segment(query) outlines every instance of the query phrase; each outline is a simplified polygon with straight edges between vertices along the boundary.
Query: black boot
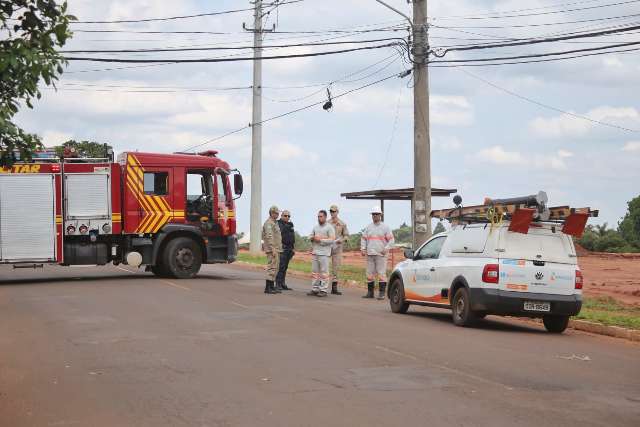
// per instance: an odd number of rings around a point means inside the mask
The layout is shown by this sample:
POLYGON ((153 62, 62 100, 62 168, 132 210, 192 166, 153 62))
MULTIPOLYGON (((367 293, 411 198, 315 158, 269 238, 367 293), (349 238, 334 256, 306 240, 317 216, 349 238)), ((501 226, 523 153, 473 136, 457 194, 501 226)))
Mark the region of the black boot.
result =
POLYGON ((384 300, 385 298, 385 292, 387 283, 385 282, 379 282, 379 294, 377 298, 379 300, 384 300))
POLYGON ((281 283, 277 282, 276 281, 275 289, 278 293, 282 293, 282 292, 284 289, 283 285, 281 283))
POLYGON ((342 291, 341 293, 338 289, 338 282, 332 282, 332 287, 331 294, 338 295, 342 295, 342 291))
POLYGON ((273 283, 274 282, 270 280, 266 280, 265 288, 264 293, 267 294, 274 294, 278 293, 274 288, 273 283))
POLYGON ((287 291, 292 290, 291 288, 286 285, 286 283, 282 283, 281 286, 283 290, 287 291))
POLYGON ((368 290, 366 295, 361 298, 364 298, 373 299, 374 297, 374 282, 368 282, 367 285, 368 290))

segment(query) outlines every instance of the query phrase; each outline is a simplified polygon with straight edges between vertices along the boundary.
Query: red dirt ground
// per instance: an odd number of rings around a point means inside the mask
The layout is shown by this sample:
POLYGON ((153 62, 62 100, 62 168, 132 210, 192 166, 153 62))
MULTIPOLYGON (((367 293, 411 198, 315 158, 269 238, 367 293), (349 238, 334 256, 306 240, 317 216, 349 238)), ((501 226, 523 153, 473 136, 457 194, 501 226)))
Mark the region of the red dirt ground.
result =
MULTIPOLYGON (((578 262, 584 277, 584 292, 585 296, 612 297, 622 303, 640 307, 640 254, 626 254, 592 253, 578 247, 577 251, 579 256, 578 262)), ((364 267, 364 259, 359 252, 345 252, 344 264, 364 267)), ((393 260, 394 264, 404 260, 403 251, 396 249, 393 254, 393 260)), ((311 256, 307 253, 299 253, 295 254, 297 260, 310 260, 311 256)), ((392 261, 390 256, 389 269, 391 269, 392 261)))

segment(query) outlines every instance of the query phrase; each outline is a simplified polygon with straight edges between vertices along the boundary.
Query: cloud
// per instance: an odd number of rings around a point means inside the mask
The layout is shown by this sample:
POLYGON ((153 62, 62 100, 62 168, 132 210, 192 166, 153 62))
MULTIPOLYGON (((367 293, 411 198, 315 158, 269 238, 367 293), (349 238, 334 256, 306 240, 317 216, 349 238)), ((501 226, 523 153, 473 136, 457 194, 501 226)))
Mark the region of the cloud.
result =
POLYGON ((640 152, 640 141, 630 141, 632 142, 627 142, 622 149, 623 151, 630 152, 640 152))
POLYGON ((478 154, 479 160, 499 165, 516 165, 524 163, 524 157, 518 152, 513 151, 513 152, 506 151, 502 146, 495 146, 481 150, 478 154))
POLYGON ((451 96, 433 95, 430 99, 430 103, 431 115, 430 119, 431 123, 447 126, 468 126, 474 123, 474 110, 472 105, 466 97, 462 96, 451 96))
POLYGON ((477 158, 481 161, 503 166, 517 166, 525 168, 529 168, 533 167, 539 169, 563 170, 567 169, 566 159, 573 157, 573 153, 563 149, 559 150, 555 153, 550 155, 521 153, 517 151, 506 151, 503 147, 498 145, 483 149, 479 152, 477 158))
POLYGON ((43 132, 42 137, 43 144, 48 147, 53 146, 60 145, 65 142, 73 138, 72 133, 61 132, 53 130, 43 132))
POLYGON ((446 152, 453 152, 461 150, 464 145, 458 137, 452 136, 454 137, 433 137, 431 142, 433 149, 439 149, 446 152))
MULTIPOLYGON (((537 136, 545 138, 569 138, 580 137, 588 135, 598 124, 566 114, 563 114, 558 116, 549 118, 537 117, 529 123, 530 130, 537 136)), ((590 110, 585 113, 573 113, 588 117, 590 119, 627 127, 638 127, 640 124, 640 111, 632 107, 617 107, 603 106, 590 110)))
POLYGON ((306 161, 315 161, 318 157, 316 153, 310 152, 305 150, 299 146, 286 142, 281 142, 277 143, 267 144, 265 147, 265 157, 268 159, 280 161, 298 159, 303 159, 306 161))

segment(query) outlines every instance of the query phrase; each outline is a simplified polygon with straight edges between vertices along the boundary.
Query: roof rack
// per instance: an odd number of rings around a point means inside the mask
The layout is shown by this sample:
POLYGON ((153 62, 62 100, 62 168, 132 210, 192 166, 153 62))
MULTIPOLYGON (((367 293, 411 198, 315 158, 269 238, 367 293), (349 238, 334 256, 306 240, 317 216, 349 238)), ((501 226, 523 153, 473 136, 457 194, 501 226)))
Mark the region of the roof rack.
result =
POLYGON ((504 199, 486 199, 482 205, 462 206, 462 199, 459 195, 454 197, 455 208, 435 210, 431 212, 431 217, 449 221, 456 224, 488 223, 495 224, 510 221, 509 230, 527 234, 531 222, 564 223, 563 232, 580 237, 583 232, 589 217, 598 217, 599 211, 593 210, 589 207, 575 208, 565 206, 547 207, 548 199, 546 192, 541 191, 537 194, 528 196, 504 199))

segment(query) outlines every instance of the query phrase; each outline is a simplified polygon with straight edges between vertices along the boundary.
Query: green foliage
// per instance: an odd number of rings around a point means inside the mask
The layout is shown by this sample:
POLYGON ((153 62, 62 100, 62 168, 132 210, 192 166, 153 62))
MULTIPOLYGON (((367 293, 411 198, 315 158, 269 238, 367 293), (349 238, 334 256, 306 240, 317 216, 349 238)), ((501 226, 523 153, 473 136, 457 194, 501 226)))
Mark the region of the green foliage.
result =
POLYGON ((628 202, 628 210, 618 227, 621 237, 631 245, 639 249, 640 249, 640 196, 639 196, 628 202))
POLYGON ((618 253, 629 252, 637 252, 638 250, 623 238, 621 234, 617 230, 608 228, 607 223, 600 225, 588 225, 582 237, 576 240, 581 246, 590 251, 601 252, 614 252, 618 253))
POLYGON ((413 234, 412 227, 404 223, 397 229, 393 230, 394 238, 396 243, 411 243, 413 240, 413 234))
MULTIPOLYGON (((58 157, 63 157, 65 149, 72 150, 78 157, 93 158, 103 158, 107 156, 104 144, 91 141, 80 141, 70 140, 55 148, 58 157)), ((112 150, 111 146, 107 144, 106 148, 112 150)))
POLYGON ((308 251, 310 250, 312 245, 308 236, 301 236, 296 230, 295 232, 295 242, 294 247, 296 251, 308 251))
POLYGON ((68 27, 71 20, 76 20, 73 16, 67 14, 67 3, 58 4, 55 0, 0 0, 0 31, 8 37, 0 41, 0 166, 11 165, 15 160, 13 155, 14 151, 20 152, 20 159, 30 159, 32 152, 42 147, 41 141, 35 136, 23 131, 11 121, 22 103, 33 109, 32 99, 42 97, 37 85, 41 80, 47 85, 55 86, 55 82, 62 73, 65 60, 57 51, 57 47, 62 47, 71 35, 68 27))
POLYGON ((434 235, 441 233, 447 231, 442 223, 442 222, 438 222, 433 232, 434 235))

